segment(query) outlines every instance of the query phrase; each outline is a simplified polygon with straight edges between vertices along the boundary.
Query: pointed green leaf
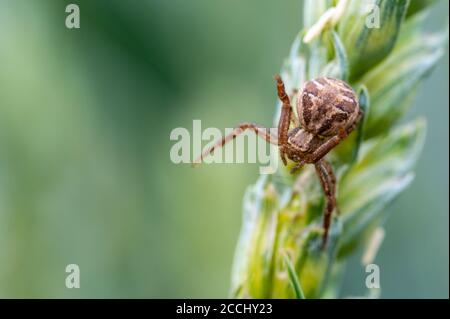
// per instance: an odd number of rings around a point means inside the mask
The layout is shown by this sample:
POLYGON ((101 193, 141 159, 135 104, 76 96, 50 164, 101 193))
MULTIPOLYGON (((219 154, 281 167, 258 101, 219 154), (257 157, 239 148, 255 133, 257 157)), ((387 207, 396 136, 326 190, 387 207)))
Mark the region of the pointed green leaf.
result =
POLYGON ((340 71, 340 79, 345 80, 343 81, 348 82, 348 72, 349 70, 347 54, 340 38, 339 34, 337 33, 333 30, 332 33, 333 39, 333 43, 336 59, 337 59, 340 71))
POLYGON ((305 297, 303 291, 301 287, 300 282, 291 261, 289 257, 285 253, 284 258, 284 259, 288 273, 290 282, 295 294, 296 299, 305 299, 305 297))
POLYGON ((356 79, 383 60, 392 50, 399 34, 401 24, 405 16, 409 1, 407 0, 374 0, 368 1, 352 0, 347 11, 341 20, 338 30, 348 54, 350 69, 350 80, 352 81, 356 79))

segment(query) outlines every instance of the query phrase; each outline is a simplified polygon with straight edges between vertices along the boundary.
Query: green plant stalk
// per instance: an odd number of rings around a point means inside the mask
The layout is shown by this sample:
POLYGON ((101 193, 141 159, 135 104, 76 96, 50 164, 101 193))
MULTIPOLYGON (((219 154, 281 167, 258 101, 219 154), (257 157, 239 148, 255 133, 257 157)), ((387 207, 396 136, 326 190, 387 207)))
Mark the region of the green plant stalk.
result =
MULTIPOLYGON (((275 175, 261 175, 256 183, 248 187, 244 197, 242 228, 236 251, 232 274, 231 296, 241 298, 329 298, 339 296, 339 286, 348 256, 358 248, 367 246, 376 229, 382 226, 387 217, 386 207, 410 184, 414 177, 413 168, 420 154, 425 139, 426 119, 419 118, 405 124, 399 122, 413 102, 415 90, 443 55, 448 37, 448 31, 431 34, 424 32, 422 27, 427 18, 431 1, 424 1, 411 7, 407 0, 372 0, 373 4, 378 5, 380 21, 378 29, 366 28, 367 13, 360 7, 368 1, 350 0, 338 21, 324 25, 319 34, 308 44, 303 43, 303 37, 319 18, 337 2, 324 0, 305 0, 304 5, 305 25, 295 40, 288 58, 284 61, 281 73, 288 91, 301 87, 305 81, 323 75, 344 79, 358 92, 360 105, 365 111, 365 117, 359 128, 327 156, 337 173, 338 183, 337 197, 340 215, 334 215, 327 250, 321 250, 323 195, 313 167, 307 165, 296 175, 288 174, 292 164, 281 167, 275 175)), ((275 123, 281 108, 278 103, 275 123)))

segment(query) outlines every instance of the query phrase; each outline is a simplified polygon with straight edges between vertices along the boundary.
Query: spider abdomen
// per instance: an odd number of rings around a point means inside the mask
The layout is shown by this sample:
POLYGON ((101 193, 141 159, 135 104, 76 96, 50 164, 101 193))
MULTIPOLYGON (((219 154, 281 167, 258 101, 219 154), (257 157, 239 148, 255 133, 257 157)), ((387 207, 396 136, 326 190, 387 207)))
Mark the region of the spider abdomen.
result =
POLYGON ((322 77, 306 82, 297 101, 297 109, 302 128, 315 135, 330 136, 338 134, 341 129, 345 130, 353 125, 358 118, 359 110, 359 106, 356 95, 352 88, 342 80, 326 77, 322 77))

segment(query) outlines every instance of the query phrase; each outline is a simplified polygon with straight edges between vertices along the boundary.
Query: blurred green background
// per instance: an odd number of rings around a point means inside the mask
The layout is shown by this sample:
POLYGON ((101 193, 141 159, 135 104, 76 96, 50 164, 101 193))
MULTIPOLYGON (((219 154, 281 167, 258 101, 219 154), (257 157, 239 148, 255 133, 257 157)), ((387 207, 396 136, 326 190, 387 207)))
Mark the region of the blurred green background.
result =
MULTIPOLYGON (((118 0, 74 1, 81 9, 81 28, 70 30, 65 27, 67 1, 0 0, 0 297, 191 297, 227 297, 231 265, 241 222, 241 201, 245 187, 257 179, 258 164, 206 165, 194 170, 188 165, 175 165, 170 161, 169 150, 174 143, 168 139, 172 129, 178 127, 192 128, 192 119, 201 119, 203 127, 230 127, 245 119, 271 125, 276 97, 272 76, 278 71, 301 24, 302 1, 250 0, 174 0, 122 1, 118 0), (79 264, 81 271, 81 289, 65 288, 65 266, 71 263, 79 264)), ((448 58, 448 54, 422 86, 410 117, 424 114, 429 122, 426 145, 418 165, 415 183, 391 206, 392 216, 386 226, 387 236, 376 260, 381 269, 382 297, 449 297, 449 291, 449 185, 448 58)), ((343 287, 343 296, 363 294, 364 290, 364 270, 356 254, 350 263, 343 287)), ((440 1, 433 9, 432 29, 448 23, 448 1, 440 1)))

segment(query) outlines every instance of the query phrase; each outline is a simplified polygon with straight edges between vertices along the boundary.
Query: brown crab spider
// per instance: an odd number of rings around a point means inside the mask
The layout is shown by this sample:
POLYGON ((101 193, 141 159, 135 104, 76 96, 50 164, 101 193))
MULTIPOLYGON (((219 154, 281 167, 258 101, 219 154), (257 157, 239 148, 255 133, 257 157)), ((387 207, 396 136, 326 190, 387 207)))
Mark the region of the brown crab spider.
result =
POLYGON ((293 112, 289 97, 286 93, 284 83, 278 74, 276 78, 278 96, 282 103, 282 107, 276 135, 267 128, 251 123, 243 123, 239 125, 231 132, 202 153, 199 158, 194 161, 193 165, 200 163, 204 157, 214 152, 215 148, 222 147, 246 130, 252 130, 260 137, 270 143, 278 146, 282 162, 287 166, 287 158, 296 163, 290 172, 293 173, 306 164, 314 164, 320 183, 325 195, 326 201, 324 209, 323 224, 322 249, 326 247, 331 222, 332 212, 337 207, 336 196, 336 179, 331 164, 323 157, 351 133, 362 119, 363 113, 360 107, 355 93, 351 87, 343 81, 334 78, 322 77, 306 82, 302 90, 298 92, 297 107, 298 119, 293 112), (290 129, 291 122, 301 124, 290 129))

